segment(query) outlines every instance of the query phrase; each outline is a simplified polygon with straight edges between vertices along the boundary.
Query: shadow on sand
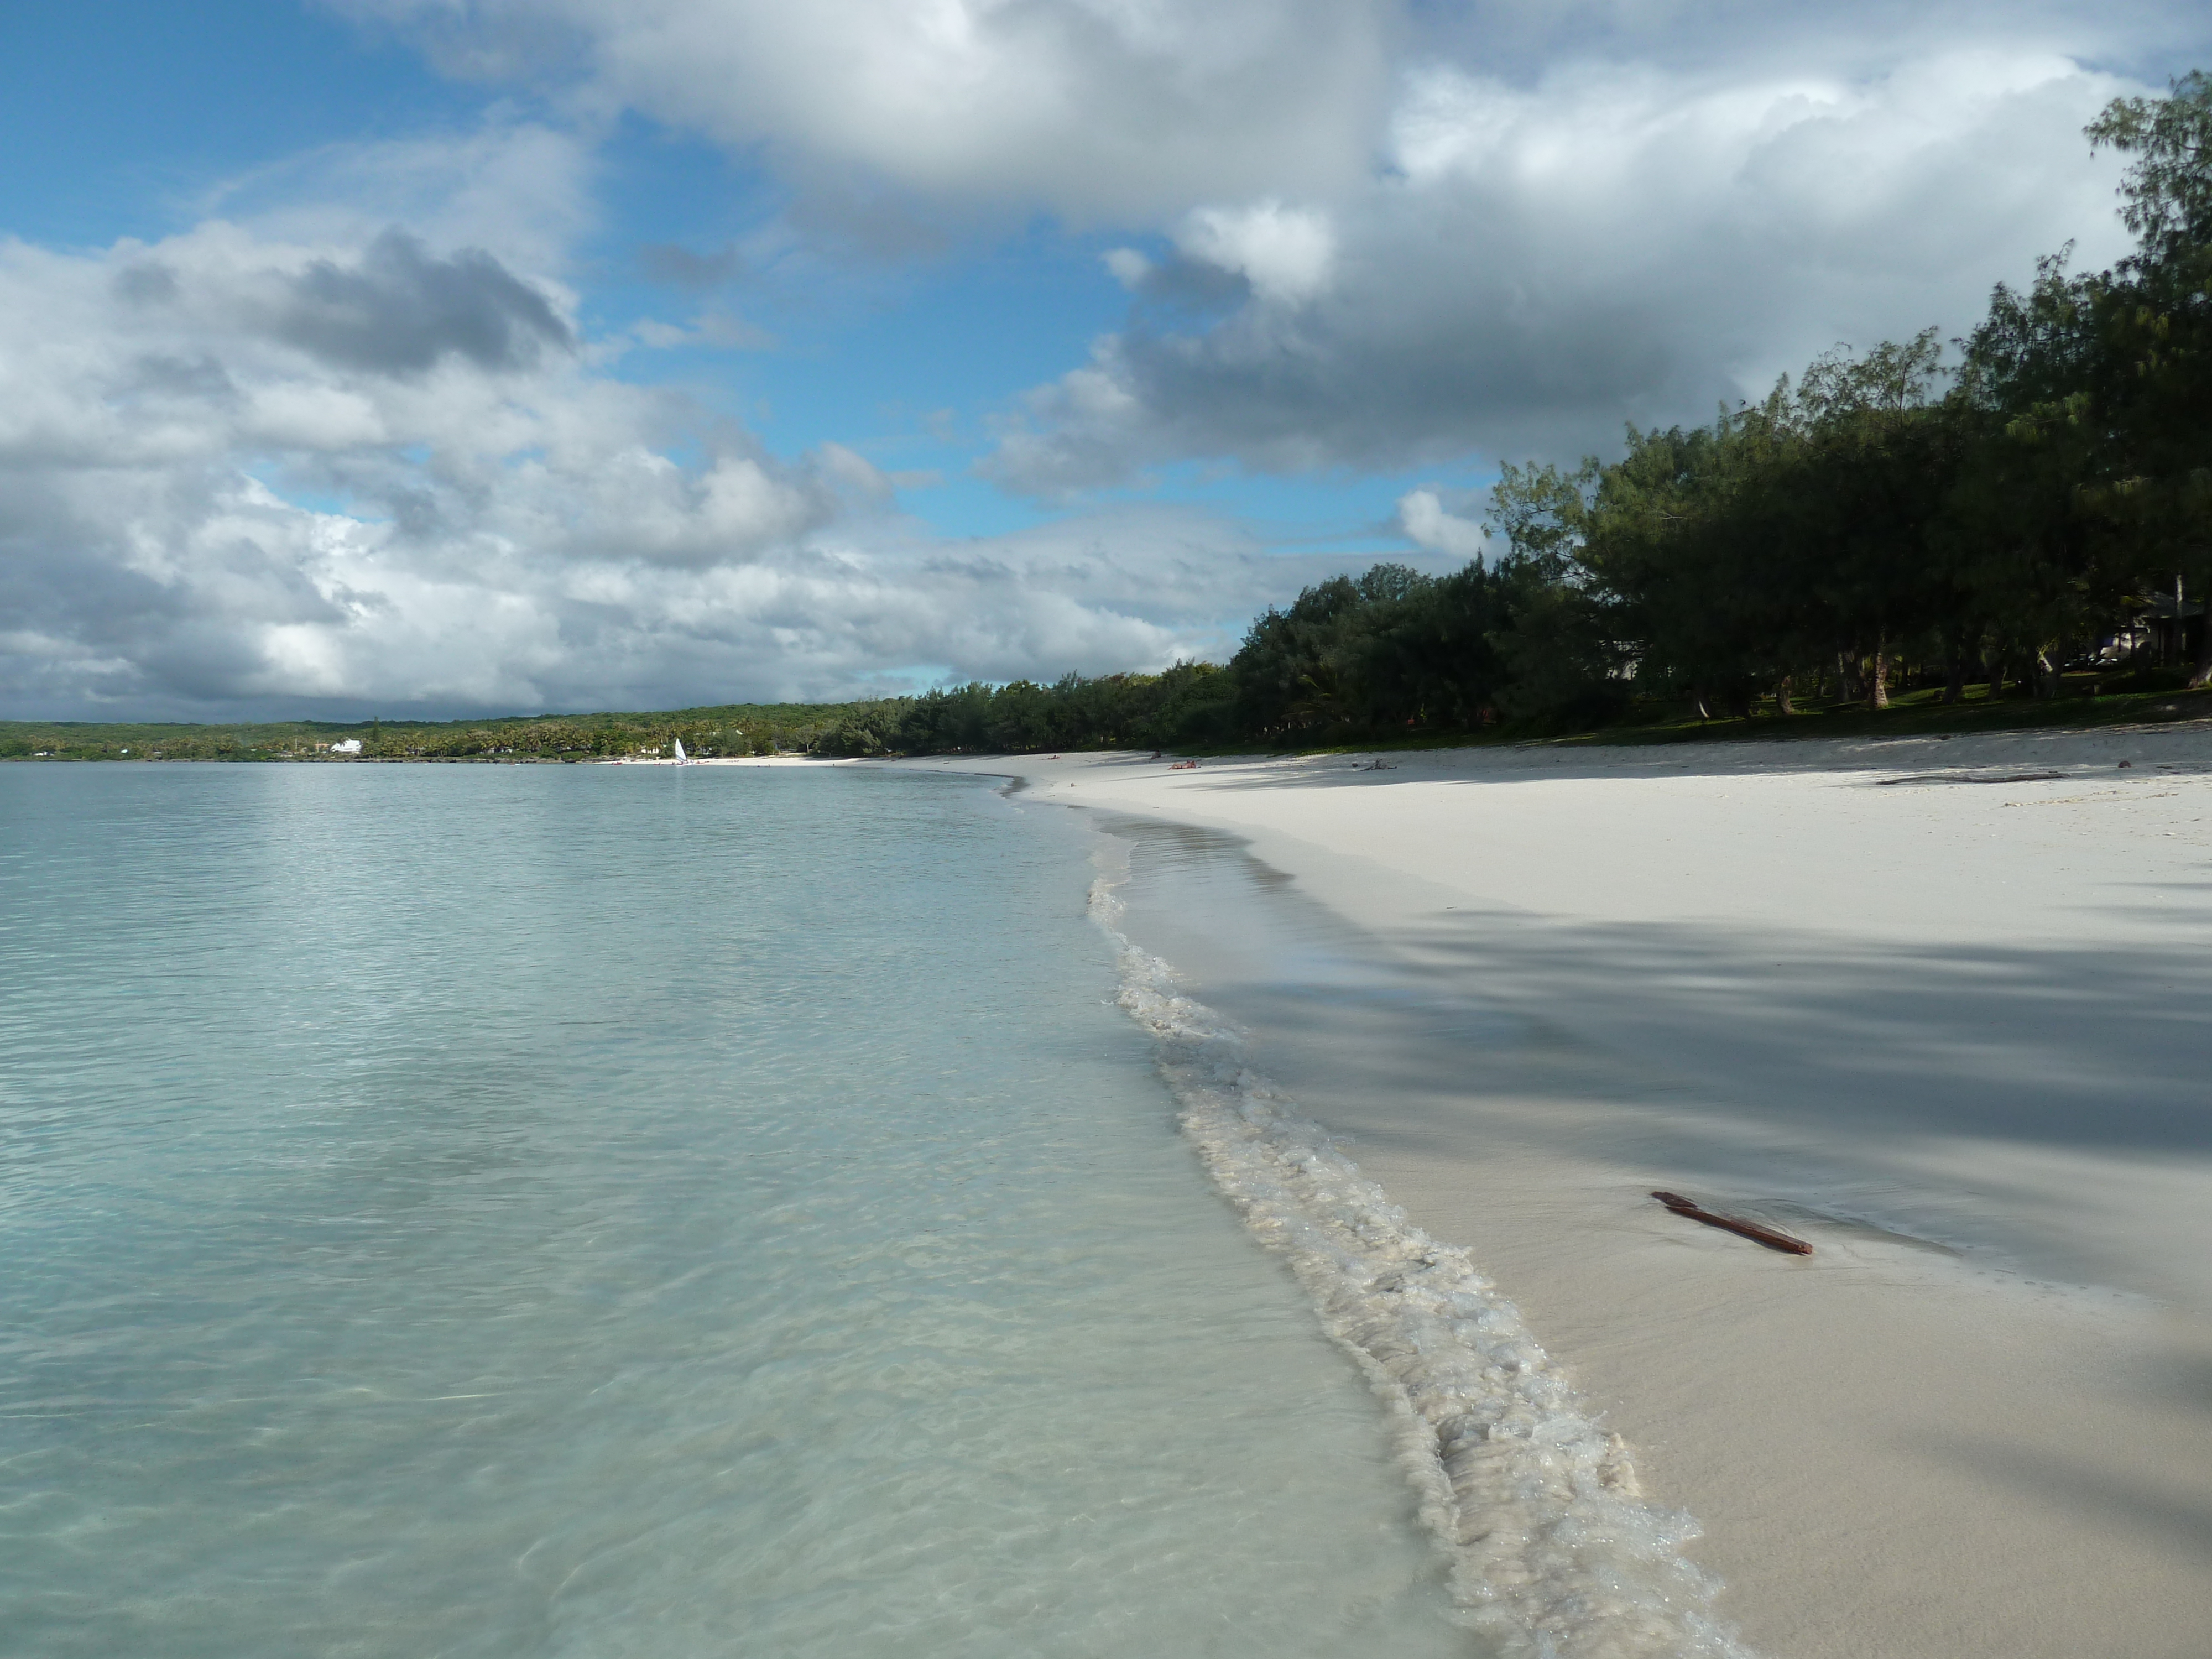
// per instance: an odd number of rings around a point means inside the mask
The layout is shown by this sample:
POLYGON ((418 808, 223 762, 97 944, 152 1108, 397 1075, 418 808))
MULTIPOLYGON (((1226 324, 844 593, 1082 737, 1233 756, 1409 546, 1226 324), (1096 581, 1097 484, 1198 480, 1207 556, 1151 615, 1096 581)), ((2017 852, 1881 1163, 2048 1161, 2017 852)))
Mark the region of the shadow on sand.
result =
POLYGON ((2203 1210, 2212 1215, 2212 1040, 2206 1038, 2203 931, 2147 902, 2172 936, 2132 950, 1884 945, 1812 930, 1669 923, 1574 924, 1500 909, 1441 910, 1395 932, 1365 932, 1321 905, 1226 832, 1103 814, 1103 827, 1133 844, 1126 931, 1188 975, 1193 994, 1255 1033, 1259 1062, 1332 1127, 1355 1122, 1359 1142, 1413 1153, 1466 1149, 1470 1117, 1516 1144, 1711 1182, 1784 1200, 1817 1193, 1850 1215, 1941 1244, 1993 1243, 2040 1272, 2169 1297, 2186 1284, 2212 1309, 2212 1265, 2200 1261, 2132 1278, 2067 1218, 2075 1196, 2111 1208, 2112 1193, 2052 1194, 2065 1158, 2087 1154, 2154 1181, 2205 1180, 2203 1210))

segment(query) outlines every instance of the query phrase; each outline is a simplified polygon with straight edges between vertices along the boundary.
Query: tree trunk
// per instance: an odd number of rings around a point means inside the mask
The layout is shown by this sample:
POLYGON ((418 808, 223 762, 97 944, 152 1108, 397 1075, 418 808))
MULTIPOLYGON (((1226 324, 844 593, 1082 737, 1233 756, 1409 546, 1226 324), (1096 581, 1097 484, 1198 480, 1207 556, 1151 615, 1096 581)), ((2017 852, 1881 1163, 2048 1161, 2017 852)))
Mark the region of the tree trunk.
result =
MULTIPOLYGON (((2191 690, 2201 689, 2212 683, 2212 603, 2208 603, 2200 635, 2196 660, 2188 685, 2191 690)), ((2177 629, 2185 641, 2185 623, 2179 617, 2181 585, 2177 578, 2177 629)))
POLYGON ((1775 694, 1778 715, 1784 717, 1793 716, 1796 713, 1792 695, 1792 676, 1784 675, 1777 684, 1775 694))
POLYGON ((1708 707, 1706 697, 1703 691, 1693 690, 1692 696, 1696 714, 1701 722, 1710 721, 1711 718, 1708 707))
POLYGON ((1886 646, 1886 635, 1878 635, 1873 656, 1868 690, 1869 707, 1875 711, 1887 709, 1890 705, 1887 681, 1888 660, 1886 646))
POLYGON ((1856 659, 1852 653, 1838 651, 1836 659, 1838 701, 1856 702, 1862 694, 1856 659))
POLYGON ((1966 671, 1964 647, 1954 641, 1948 647, 1945 685, 1941 700, 1945 705, 1955 705, 1963 702, 1966 671))
POLYGON ((2047 648, 2038 652, 2034 664, 2034 672, 2036 679, 2036 695, 2039 699, 2056 698, 2060 686, 2060 672, 2051 659, 2047 648))

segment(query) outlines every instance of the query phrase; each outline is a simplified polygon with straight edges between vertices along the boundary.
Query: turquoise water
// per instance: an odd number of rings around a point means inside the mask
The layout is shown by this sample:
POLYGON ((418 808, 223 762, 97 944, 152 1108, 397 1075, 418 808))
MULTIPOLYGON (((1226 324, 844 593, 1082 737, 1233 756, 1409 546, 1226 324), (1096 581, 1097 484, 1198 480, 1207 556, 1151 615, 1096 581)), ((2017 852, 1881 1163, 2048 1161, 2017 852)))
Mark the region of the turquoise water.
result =
POLYGON ((1074 816, 1011 804, 970 781, 832 769, 165 766, 0 766, 0 1650, 22 1656, 1329 1655, 1468 1653, 1379 1405, 1289 1274, 1216 1195, 1176 1126, 1147 1035, 1118 1012, 1115 956, 1085 915, 1094 838, 1074 816))

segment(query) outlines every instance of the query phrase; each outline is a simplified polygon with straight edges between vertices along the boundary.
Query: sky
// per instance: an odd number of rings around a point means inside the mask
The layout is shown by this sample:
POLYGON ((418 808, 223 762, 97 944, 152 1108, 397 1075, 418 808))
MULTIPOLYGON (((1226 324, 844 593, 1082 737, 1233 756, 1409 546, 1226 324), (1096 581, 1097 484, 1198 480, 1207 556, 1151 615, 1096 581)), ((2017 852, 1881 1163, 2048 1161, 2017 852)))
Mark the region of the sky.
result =
POLYGON ((1225 659, 1255 614, 1324 576, 1390 559, 1440 573, 1483 554, 1482 501, 1502 463, 1617 454, 1624 428, 1701 422, 1834 346, 1973 327, 1992 289, 2069 243, 2085 267, 2124 253, 2112 155, 2092 155, 2080 130, 2105 105, 2212 60, 2212 11, 2167 0, 1988 4, 1648 0, 9 0, 0 10, 0 717, 3 719, 446 717, 854 696, 1225 659))

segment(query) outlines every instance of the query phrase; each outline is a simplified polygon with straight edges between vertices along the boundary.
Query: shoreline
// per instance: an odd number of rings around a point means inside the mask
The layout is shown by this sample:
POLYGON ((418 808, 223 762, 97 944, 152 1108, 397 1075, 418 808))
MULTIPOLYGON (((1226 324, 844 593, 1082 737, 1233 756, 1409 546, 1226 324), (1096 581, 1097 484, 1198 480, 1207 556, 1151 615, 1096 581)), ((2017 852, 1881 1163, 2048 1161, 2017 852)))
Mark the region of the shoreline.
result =
MULTIPOLYGON (((1093 883, 1089 909, 1118 956, 1122 1009, 1154 1037, 1156 1070, 1176 1103, 1183 1139, 1250 1235, 1298 1280, 1329 1339, 1352 1360, 1382 1404, 1421 1527, 1440 1555, 1458 1624, 1483 1632, 1499 1656, 1588 1659, 1641 1654, 1684 1659, 1752 1659, 1712 1606, 1720 1584, 1682 1553, 1686 1535, 1678 1512, 1646 1501, 1629 1454, 1522 1322, 1519 1310, 1462 1249, 1428 1235, 1255 1064, 1261 1059, 1247 1033, 1188 995, 1188 978, 1122 931, 1132 913, 1120 895, 1140 879, 1133 857, 1093 883)), ((1125 823, 1103 831, 1133 854, 1125 823)))
POLYGON ((1689 1553, 1726 1583, 1719 1611, 1768 1656, 2197 1655, 2212 1602, 2212 1139, 2199 1101, 2194 965, 2212 934, 2212 735, 2184 727, 1823 744, 1817 749, 1471 750, 1211 762, 1188 771, 1128 757, 946 757, 892 765, 1029 779, 1024 797, 1208 831, 1218 865, 1247 864, 1243 919, 1287 890, 1344 931, 1323 943, 1389 981, 1370 999, 1327 977, 1293 996, 1304 945, 1241 960, 1185 928, 1183 955, 1132 935, 1190 972, 1192 991, 1255 1032, 1255 1066, 1275 1079, 1429 1234, 1466 1249, 1633 1449, 1651 1497, 1690 1511, 1706 1534, 1689 1553), (1816 1244, 1802 1263, 1674 1218, 1648 1197, 1657 1187, 1760 1212, 1816 1244), (1473 1036, 1405 1010, 1483 1010, 1473 1036))
POLYGON ((276 756, 252 757, 144 756, 115 760, 41 755, 0 757, 0 763, 88 765, 581 765, 752 767, 830 766, 852 763, 844 757, 794 754, 747 757, 696 757, 684 759, 592 756, 503 755, 422 756, 276 756))

